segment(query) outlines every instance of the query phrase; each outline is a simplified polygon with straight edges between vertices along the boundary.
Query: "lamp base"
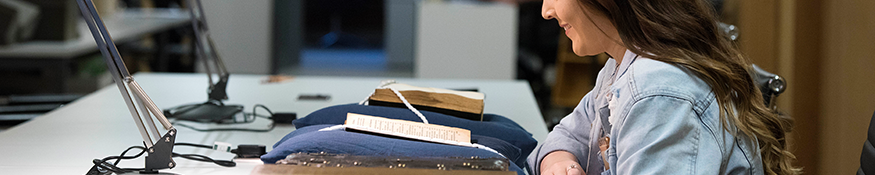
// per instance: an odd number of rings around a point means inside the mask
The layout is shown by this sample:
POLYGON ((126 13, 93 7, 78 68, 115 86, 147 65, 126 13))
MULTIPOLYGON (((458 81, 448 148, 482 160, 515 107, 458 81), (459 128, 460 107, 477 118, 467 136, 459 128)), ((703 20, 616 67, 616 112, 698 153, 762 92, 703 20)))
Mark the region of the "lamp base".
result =
POLYGON ((149 171, 139 171, 141 172, 125 173, 122 175, 131 175, 142 174, 159 175, 179 175, 174 173, 163 172, 153 171, 155 172, 149 171))
POLYGON ((172 168, 176 166, 176 162, 173 161, 172 157, 175 140, 177 131, 175 128, 172 128, 160 139, 150 148, 148 148, 146 158, 145 170, 139 172, 142 174, 157 174, 159 169, 168 169, 172 168))
POLYGON ((245 108, 241 105, 219 105, 209 102, 205 103, 187 106, 179 107, 172 110, 165 110, 164 113, 167 118, 175 118, 179 120, 183 120, 190 121, 206 123, 222 123, 233 119, 236 114, 241 112, 245 108))

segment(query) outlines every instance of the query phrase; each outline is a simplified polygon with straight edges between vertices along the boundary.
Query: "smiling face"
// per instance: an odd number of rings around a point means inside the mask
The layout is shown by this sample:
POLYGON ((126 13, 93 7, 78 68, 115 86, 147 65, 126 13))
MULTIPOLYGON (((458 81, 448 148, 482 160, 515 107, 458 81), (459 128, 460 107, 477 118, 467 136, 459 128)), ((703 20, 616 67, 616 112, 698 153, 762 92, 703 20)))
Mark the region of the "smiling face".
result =
POLYGON ((571 39, 573 52, 579 56, 595 55, 608 51, 608 47, 617 45, 616 41, 620 41, 616 29, 607 16, 602 13, 585 6, 578 0, 543 0, 542 9, 542 16, 546 19, 556 19, 560 27, 564 29, 567 36, 571 39))

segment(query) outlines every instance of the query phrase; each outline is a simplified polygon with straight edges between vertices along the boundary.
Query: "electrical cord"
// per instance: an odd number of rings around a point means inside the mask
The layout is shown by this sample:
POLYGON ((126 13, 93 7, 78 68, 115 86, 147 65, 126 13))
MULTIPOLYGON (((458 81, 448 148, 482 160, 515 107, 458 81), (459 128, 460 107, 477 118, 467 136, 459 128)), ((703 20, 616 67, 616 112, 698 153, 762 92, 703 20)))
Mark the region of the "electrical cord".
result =
POLYGON ((139 146, 133 146, 128 148, 124 151, 118 156, 111 156, 101 159, 93 159, 92 163, 96 164, 91 168, 87 174, 91 175, 92 174, 106 174, 113 173, 120 174, 132 172, 146 170, 143 168, 120 168, 116 165, 123 159, 132 159, 140 157, 145 151, 145 147, 139 146), (133 156, 125 156, 127 152, 135 148, 141 150, 139 153, 133 156), (107 161, 115 159, 116 161, 112 164, 107 163, 107 161))
POLYGON ((199 144, 185 143, 174 143, 174 146, 188 146, 200 148, 213 149, 213 147, 211 146, 199 144))
MULTIPOLYGON (((209 101, 201 103, 196 103, 188 104, 170 108, 165 110, 165 113, 171 113, 169 114, 179 113, 185 113, 193 109, 198 106, 210 104, 218 106, 225 106, 225 105, 222 101, 214 100, 209 100, 209 101)), ((167 116, 170 117, 169 115, 167 116)))
POLYGON ((178 123, 173 123, 174 126, 179 126, 187 128, 193 130, 201 132, 225 131, 234 131, 255 132, 267 132, 271 131, 275 128, 275 124, 270 124, 269 128, 263 129, 259 129, 239 128, 222 128, 202 129, 198 128, 180 123, 176 122, 178 123))
MULTIPOLYGON (((120 161, 124 159, 135 159, 145 154, 146 148, 142 146, 131 146, 124 151, 118 156, 111 156, 100 159, 93 159, 94 166, 89 171, 87 174, 91 175, 110 174, 112 173, 119 174, 129 173, 137 171, 144 171, 146 168, 121 168, 117 166, 120 161), (139 149, 140 152, 132 156, 124 156, 130 151, 134 149, 139 149), (107 162, 112 160, 116 160, 111 164, 107 162)), ((223 167, 232 167, 237 166, 235 162, 228 160, 216 160, 204 155, 194 154, 178 154, 180 153, 172 153, 172 157, 179 157, 191 160, 206 162, 210 162, 223 167)), ((185 143, 175 143, 174 146, 190 146, 200 148, 213 149, 214 147, 199 144, 185 143)))
POLYGON ((211 162, 221 166, 228 167, 232 167, 236 166, 236 163, 232 161, 226 160, 215 160, 203 155, 193 154, 184 154, 172 153, 173 157, 180 157, 191 160, 206 162, 211 162))
MULTIPOLYGON (((235 118, 230 122, 219 124, 245 124, 254 122, 256 118, 262 118, 267 119, 273 121, 274 113, 269 109, 265 106, 260 104, 256 104, 253 108, 251 113, 245 113, 244 111, 243 121, 239 121, 235 118), (257 108, 261 108, 268 112, 269 116, 266 116, 257 114, 257 108)), ((237 128, 222 128, 204 129, 198 128, 182 123, 183 121, 188 122, 194 122, 192 121, 178 120, 171 123, 174 124, 172 125, 183 127, 197 131, 202 132, 225 131, 233 131, 256 132, 267 132, 272 131, 275 127, 275 123, 271 123, 268 128, 264 129, 237 128)), ((185 105, 178 108, 181 108, 193 105, 185 105)))
MULTIPOLYGON (((91 160, 94 164, 87 174, 91 175, 112 174, 110 173, 121 174, 145 170, 145 168, 121 168, 117 166, 121 160, 134 159, 142 156, 146 149, 144 146, 133 146, 128 148, 118 156, 111 156, 100 159, 91 160), (138 148, 140 152, 132 156, 126 156, 128 152, 138 148), (107 161, 116 160, 112 164, 107 161)), ((260 132, 269 132, 275 128, 274 113, 264 105, 256 104, 253 108, 252 113, 244 113, 242 122, 234 118, 232 122, 219 124, 244 124, 254 122, 256 118, 264 118, 272 121, 268 129, 229 128, 201 129, 184 124, 174 120, 173 125, 183 127, 202 132, 219 131, 237 131, 260 132), (258 108, 262 108, 269 113, 269 116, 261 115, 257 114, 258 108)), ((191 160, 206 162, 211 162, 220 166, 229 167, 237 166, 235 162, 226 160, 215 160, 207 156, 195 154, 181 154, 173 152, 171 157, 179 157, 191 160)), ((242 150, 235 149, 226 151, 236 154, 240 157, 241 155, 252 156, 253 151, 252 148, 257 145, 240 145, 242 150)), ((190 146, 200 148, 215 149, 217 148, 206 145, 187 143, 175 143, 174 146, 190 146)), ((198 104, 191 104, 178 107, 174 110, 188 110, 183 108, 188 108, 198 104)), ((264 154, 264 146, 261 146, 261 152, 255 151, 255 155, 259 156, 264 154)), ((216 102, 221 106, 221 102, 216 102)))

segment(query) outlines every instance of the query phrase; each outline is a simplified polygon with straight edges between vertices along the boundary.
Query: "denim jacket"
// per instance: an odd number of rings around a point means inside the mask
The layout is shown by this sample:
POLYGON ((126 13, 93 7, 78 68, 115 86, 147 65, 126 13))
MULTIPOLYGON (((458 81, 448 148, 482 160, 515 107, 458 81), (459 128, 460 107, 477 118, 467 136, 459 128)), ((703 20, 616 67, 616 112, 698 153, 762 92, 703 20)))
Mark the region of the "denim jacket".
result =
POLYGON ((627 50, 621 64, 617 67, 615 59, 609 59, 604 67, 599 73, 594 89, 584 96, 578 106, 551 131, 542 145, 538 146, 528 159, 530 174, 540 174, 540 164, 545 155, 554 151, 565 150, 576 156, 580 165, 588 175, 609 174, 764 174, 759 148, 755 139, 740 133, 733 135, 737 130, 730 124, 725 130, 720 121, 719 108, 715 96, 708 85, 692 73, 683 68, 663 62, 641 57, 627 50), (600 151, 597 139, 607 137, 609 147, 604 152, 600 151), (605 161, 610 166, 606 171, 605 161))

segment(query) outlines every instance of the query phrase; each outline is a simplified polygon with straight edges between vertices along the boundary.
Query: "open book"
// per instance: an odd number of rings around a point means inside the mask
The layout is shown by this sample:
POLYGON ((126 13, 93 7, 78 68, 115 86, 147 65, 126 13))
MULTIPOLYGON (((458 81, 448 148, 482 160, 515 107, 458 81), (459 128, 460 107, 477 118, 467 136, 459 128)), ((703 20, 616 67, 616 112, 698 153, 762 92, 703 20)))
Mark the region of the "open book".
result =
POLYGON ((396 137, 445 144, 472 147, 476 147, 470 142, 471 138, 470 131, 466 129, 430 124, 394 119, 351 113, 348 113, 345 123, 346 129, 378 134, 392 137, 396 137))
POLYGON ((484 100, 485 96, 483 93, 466 91, 460 91, 436 88, 420 87, 399 83, 395 83, 376 89, 374 93, 369 99, 369 105, 407 108, 396 94, 391 89, 399 91, 415 109, 440 113, 453 116, 478 121, 482 121, 482 117, 484 106, 484 100))

